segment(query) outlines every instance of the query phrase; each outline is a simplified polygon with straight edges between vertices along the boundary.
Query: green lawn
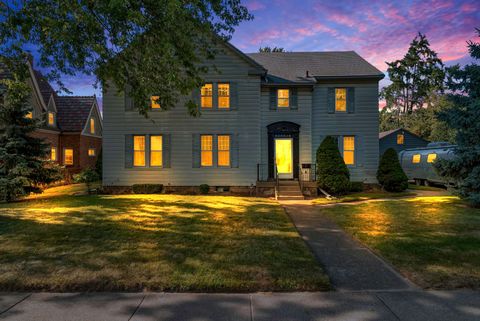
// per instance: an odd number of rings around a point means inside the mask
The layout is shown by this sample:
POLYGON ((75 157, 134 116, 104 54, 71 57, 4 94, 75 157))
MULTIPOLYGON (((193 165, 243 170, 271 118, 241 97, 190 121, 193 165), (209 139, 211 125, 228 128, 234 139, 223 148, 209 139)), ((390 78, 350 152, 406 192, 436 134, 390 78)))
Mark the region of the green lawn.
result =
POLYGON ((343 228, 389 261, 408 277, 417 284, 425 288, 441 288, 445 289, 462 288, 480 288, 480 209, 473 209, 468 207, 454 196, 437 196, 435 197, 421 197, 399 200, 370 202, 361 204, 345 204, 318 209, 332 218, 343 228))
POLYGON ((329 199, 322 197, 317 198, 313 200, 313 204, 322 205, 332 204, 339 203, 343 203, 369 200, 387 198, 397 198, 410 196, 414 196, 417 194, 413 192, 404 192, 394 193, 378 190, 372 190, 374 191, 359 192, 353 193, 338 197, 334 199, 329 199))
POLYGON ((57 196, 68 193, 77 186, 55 192, 53 197, 0 205, 0 290, 91 291, 140 291, 144 290, 167 291, 294 291, 327 290, 329 286, 327 278, 279 205, 266 199, 212 196, 140 195, 110 196, 57 196))
POLYGON ((408 189, 413 190, 428 191, 432 191, 445 192, 446 190, 447 189, 438 187, 432 186, 422 186, 413 184, 409 184, 408 187, 408 189))

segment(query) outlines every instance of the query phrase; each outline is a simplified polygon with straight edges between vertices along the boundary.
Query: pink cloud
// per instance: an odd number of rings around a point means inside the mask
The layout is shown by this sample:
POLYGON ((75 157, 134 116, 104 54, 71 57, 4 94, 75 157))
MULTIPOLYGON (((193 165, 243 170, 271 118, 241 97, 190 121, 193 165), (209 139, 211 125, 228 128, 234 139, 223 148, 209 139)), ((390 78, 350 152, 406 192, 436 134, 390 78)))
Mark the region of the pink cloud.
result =
POLYGON ((466 3, 461 6, 460 5, 460 10, 467 13, 474 12, 479 10, 479 5, 477 4, 478 5, 471 3, 466 3))
POLYGON ((245 5, 249 11, 255 11, 263 9, 266 7, 265 4, 259 1, 255 0, 250 0, 245 3, 245 5))

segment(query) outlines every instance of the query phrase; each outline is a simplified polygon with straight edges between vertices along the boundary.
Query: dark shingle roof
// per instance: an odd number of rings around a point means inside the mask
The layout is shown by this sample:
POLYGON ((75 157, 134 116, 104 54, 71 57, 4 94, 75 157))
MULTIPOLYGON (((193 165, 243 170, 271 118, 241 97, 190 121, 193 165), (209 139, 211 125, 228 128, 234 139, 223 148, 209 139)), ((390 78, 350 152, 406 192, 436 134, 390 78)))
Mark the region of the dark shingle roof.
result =
POLYGON ((57 108, 57 121, 58 125, 62 131, 71 132, 78 132, 82 131, 88 118, 90 111, 95 100, 95 96, 56 96, 55 100, 57 108))
POLYGON ((383 78, 383 73, 365 60, 354 51, 338 51, 334 52, 297 52, 265 53, 251 53, 247 55, 268 70, 268 76, 269 80, 277 82, 287 81, 296 82, 311 83, 315 82, 315 77, 335 78, 366 77, 364 78, 373 77, 383 78), (306 77, 307 70, 310 77, 306 77))
POLYGON ((54 96, 56 93, 48 81, 42 74, 41 72, 34 69, 33 71, 36 79, 36 81, 39 87, 42 98, 44 101, 45 105, 48 105, 50 97, 53 93, 54 96))
POLYGON ((403 128, 395 128, 397 129, 393 129, 388 131, 380 132, 379 135, 379 139, 380 139, 393 133, 402 129, 403 128))

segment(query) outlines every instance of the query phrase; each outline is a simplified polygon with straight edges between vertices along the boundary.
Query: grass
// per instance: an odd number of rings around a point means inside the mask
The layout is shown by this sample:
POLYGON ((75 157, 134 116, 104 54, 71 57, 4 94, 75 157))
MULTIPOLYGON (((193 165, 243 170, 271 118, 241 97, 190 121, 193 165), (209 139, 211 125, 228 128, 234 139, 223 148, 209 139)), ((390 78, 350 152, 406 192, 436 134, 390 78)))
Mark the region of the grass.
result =
POLYGON ((412 190, 429 191, 437 191, 442 192, 446 191, 446 189, 438 187, 432 186, 422 186, 413 184, 409 184, 408 187, 408 189, 412 190))
POLYGON ((341 203, 353 202, 370 200, 386 198, 396 198, 409 196, 413 196, 417 195, 413 192, 403 192, 395 193, 377 190, 372 190, 374 191, 358 192, 349 194, 333 199, 328 199, 323 197, 313 200, 313 204, 322 205, 341 203))
POLYGON ((51 191, 53 197, 0 205, 0 290, 91 291, 238 291, 309 291, 330 289, 327 278, 279 205, 266 199, 212 196, 136 195, 108 196, 58 196, 81 190, 80 184, 51 191))
MULTIPOLYGON (((54 197, 72 195, 76 195, 87 194, 87 189, 85 184, 81 183, 79 184, 75 184, 63 185, 49 188, 45 189, 42 193, 38 194, 30 194, 25 200, 30 200, 50 198, 54 197)), ((99 188, 102 182, 97 182, 92 184, 92 189, 99 188)))
POLYGON ((371 202, 353 205, 346 204, 321 209, 321 211, 331 217, 343 228, 389 261, 414 282, 425 288, 451 289, 458 288, 480 288, 480 210, 467 207, 458 198, 451 196, 438 196, 434 197, 418 197, 409 199, 371 202))

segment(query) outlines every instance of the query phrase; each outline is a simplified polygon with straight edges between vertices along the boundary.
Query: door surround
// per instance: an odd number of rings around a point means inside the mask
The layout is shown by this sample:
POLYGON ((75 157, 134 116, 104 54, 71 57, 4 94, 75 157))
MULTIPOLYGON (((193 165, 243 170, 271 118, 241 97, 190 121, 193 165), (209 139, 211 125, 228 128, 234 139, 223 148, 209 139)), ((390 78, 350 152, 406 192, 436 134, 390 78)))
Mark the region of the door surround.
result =
POLYGON ((293 153, 293 178, 298 180, 299 148, 299 135, 300 125, 292 122, 286 121, 281 121, 270 124, 267 126, 268 136, 268 167, 269 179, 274 179, 275 177, 274 167, 275 161, 275 138, 291 138, 293 146, 292 145, 293 153))

